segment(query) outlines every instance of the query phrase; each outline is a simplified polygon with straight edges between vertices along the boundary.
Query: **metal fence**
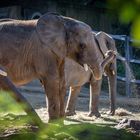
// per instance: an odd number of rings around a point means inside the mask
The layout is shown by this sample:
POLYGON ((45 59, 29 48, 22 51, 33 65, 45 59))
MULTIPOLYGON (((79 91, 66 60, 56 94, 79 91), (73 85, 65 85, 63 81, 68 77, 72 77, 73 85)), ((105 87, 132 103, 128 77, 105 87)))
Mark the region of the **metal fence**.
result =
POLYGON ((131 76, 131 70, 129 66, 131 63, 140 64, 140 60, 136 59, 135 60, 132 56, 132 45, 131 47, 130 43, 133 44, 131 43, 135 41, 129 38, 131 37, 124 35, 110 35, 115 39, 116 43, 118 41, 123 41, 124 43, 123 48, 124 46, 124 52, 125 52, 123 57, 121 58, 116 58, 122 61, 124 61, 125 67, 125 77, 117 76, 117 79, 125 82, 125 90, 126 88, 125 92, 126 96, 130 97, 132 96, 132 92, 130 86, 131 88, 131 83, 140 84, 140 79, 138 79, 136 80, 134 76, 131 76))

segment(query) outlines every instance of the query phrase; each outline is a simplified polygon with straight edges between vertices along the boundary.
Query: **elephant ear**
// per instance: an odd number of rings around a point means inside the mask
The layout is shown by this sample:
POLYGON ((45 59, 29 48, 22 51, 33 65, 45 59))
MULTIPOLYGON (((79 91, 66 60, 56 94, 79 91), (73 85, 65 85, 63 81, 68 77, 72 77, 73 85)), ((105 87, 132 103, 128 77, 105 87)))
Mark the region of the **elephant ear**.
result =
POLYGON ((66 34, 64 26, 64 21, 62 16, 55 14, 46 14, 44 15, 40 18, 39 19, 37 23, 36 29, 40 40, 43 45, 43 47, 46 47, 52 50, 58 57, 63 58, 66 56, 66 45, 65 36, 66 34))
POLYGON ((96 43, 97 43, 101 51, 105 58, 105 55, 108 50, 106 42, 106 40, 103 35, 104 35, 103 32, 98 32, 95 36, 96 43))

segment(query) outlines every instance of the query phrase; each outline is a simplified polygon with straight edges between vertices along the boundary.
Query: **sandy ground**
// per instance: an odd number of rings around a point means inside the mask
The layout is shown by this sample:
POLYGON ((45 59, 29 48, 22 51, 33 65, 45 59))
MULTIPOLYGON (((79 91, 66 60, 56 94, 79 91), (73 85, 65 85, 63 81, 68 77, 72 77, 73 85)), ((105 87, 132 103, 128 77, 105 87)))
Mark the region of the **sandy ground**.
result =
MULTIPOLYGON (((101 114, 101 116, 100 118, 90 117, 86 116, 88 115, 88 108, 89 100, 89 96, 85 96, 85 97, 82 96, 78 98, 76 109, 76 115, 69 117, 66 118, 65 122, 66 124, 73 123, 87 122, 88 123, 99 123, 116 124, 121 120, 125 118, 137 120, 140 120, 140 99, 123 97, 117 97, 117 107, 115 116, 111 116, 106 113, 109 111, 109 100, 107 96, 102 96, 100 97, 100 101, 99 110, 101 114)), ((43 121, 46 122, 48 121, 48 116, 46 104, 46 98, 44 93, 40 92, 41 93, 30 91, 28 91, 22 90, 22 93, 27 99, 31 104, 38 114, 43 121)), ((84 91, 85 93, 85 90, 84 91)))

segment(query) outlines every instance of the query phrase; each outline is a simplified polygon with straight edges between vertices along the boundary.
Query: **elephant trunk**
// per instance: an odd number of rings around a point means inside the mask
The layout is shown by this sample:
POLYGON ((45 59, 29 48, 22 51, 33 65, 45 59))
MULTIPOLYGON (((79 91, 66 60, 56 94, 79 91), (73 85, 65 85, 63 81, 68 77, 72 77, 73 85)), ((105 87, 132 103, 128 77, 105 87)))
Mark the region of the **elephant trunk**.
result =
POLYGON ((92 61, 92 63, 89 64, 89 67, 90 68, 95 80, 100 80, 102 78, 102 74, 103 74, 103 69, 99 60, 97 59, 96 60, 92 61), (94 64, 93 66, 92 64, 94 64), (93 63, 94 62, 94 63, 93 63))
POLYGON ((102 77, 102 68, 99 64, 99 66, 97 66, 93 68, 90 69, 92 69, 95 80, 100 80, 102 77))
POLYGON ((112 50, 110 50, 106 52, 105 57, 105 58, 101 64, 102 70, 104 71, 105 66, 109 63, 114 60, 116 56, 116 52, 112 50))

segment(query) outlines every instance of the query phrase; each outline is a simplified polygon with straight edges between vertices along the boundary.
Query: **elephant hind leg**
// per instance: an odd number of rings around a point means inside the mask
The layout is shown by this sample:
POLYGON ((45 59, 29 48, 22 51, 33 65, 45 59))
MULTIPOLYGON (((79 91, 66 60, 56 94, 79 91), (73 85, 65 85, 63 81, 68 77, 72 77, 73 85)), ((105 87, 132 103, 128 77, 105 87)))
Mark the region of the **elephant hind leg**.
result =
POLYGON ((67 116, 71 116, 76 114, 75 111, 76 101, 81 89, 81 87, 70 87, 69 94, 66 106, 65 113, 67 116))
POLYGON ((116 85, 117 87, 116 82, 117 82, 116 77, 116 71, 115 66, 112 65, 110 69, 109 67, 106 71, 106 73, 108 77, 109 92, 110 102, 110 110, 109 114, 112 115, 116 114, 115 113, 116 99, 116 85))
POLYGON ((89 108, 89 112, 88 116, 91 117, 93 116, 100 117, 100 114, 98 110, 99 101, 99 97, 101 89, 101 86, 102 80, 96 80, 98 81, 94 81, 92 82, 91 80, 90 85, 90 99, 89 108))

